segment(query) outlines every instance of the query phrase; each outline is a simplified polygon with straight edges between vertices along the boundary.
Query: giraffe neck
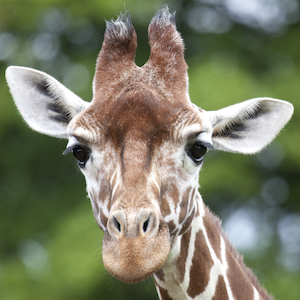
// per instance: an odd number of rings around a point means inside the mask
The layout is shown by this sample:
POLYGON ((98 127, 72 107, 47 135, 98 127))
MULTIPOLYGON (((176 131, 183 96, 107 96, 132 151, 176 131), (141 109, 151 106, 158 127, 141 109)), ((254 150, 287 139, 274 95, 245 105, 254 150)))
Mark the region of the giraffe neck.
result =
POLYGON ((273 298, 268 295, 264 289, 260 287, 256 278, 253 274, 251 270, 244 265, 242 258, 230 244, 221 227, 219 219, 212 214, 204 204, 199 193, 196 196, 197 210, 197 214, 191 226, 184 234, 177 237, 174 243, 167 261, 161 270, 154 275, 158 293, 161 299, 166 300, 200 299, 225 300, 239 299, 248 300, 272 300, 273 298))

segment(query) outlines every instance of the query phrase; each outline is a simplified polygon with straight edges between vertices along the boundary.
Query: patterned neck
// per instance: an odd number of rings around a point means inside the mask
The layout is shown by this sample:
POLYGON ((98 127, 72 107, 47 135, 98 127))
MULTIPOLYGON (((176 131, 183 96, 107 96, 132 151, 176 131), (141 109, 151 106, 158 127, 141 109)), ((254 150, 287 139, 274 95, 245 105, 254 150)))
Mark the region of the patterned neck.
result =
POLYGON ((167 261, 161 270, 154 275, 158 292, 161 299, 166 300, 200 299, 225 300, 239 299, 248 300, 269 300, 274 299, 268 295, 264 289, 260 287, 258 282, 252 271, 245 266, 242 258, 235 249, 229 242, 221 227, 221 224, 218 218, 212 214, 204 204, 199 193, 197 191, 195 201, 197 204, 197 212, 192 224, 188 230, 182 235, 178 236, 174 242, 172 249, 167 261))

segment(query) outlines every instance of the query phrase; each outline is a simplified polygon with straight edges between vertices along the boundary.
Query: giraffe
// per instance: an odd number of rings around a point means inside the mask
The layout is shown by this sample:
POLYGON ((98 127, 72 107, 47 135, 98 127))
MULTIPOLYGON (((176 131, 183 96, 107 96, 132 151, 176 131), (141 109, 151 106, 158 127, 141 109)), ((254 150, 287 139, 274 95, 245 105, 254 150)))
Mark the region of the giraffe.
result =
POLYGON ((23 118, 32 129, 51 136, 69 140, 64 154, 72 153, 86 179, 86 187, 96 222, 104 234, 102 248, 103 263, 107 270, 118 279, 129 283, 140 282, 153 274, 159 298, 165 300, 189 299, 236 300, 272 299, 260 285, 251 270, 244 265, 242 258, 231 244, 222 229, 220 221, 204 203, 198 190, 199 174, 206 151, 217 150, 246 154, 256 153, 270 143, 293 115, 293 106, 285 101, 269 98, 255 98, 215 111, 207 111, 193 104, 189 99, 187 65, 184 58, 184 44, 175 24, 175 15, 166 6, 153 17, 148 29, 149 42, 151 51, 149 60, 140 68, 134 62, 137 45, 137 36, 128 13, 122 14, 114 21, 108 22, 101 51, 98 56, 93 84, 93 98, 91 102, 84 101, 48 74, 30 68, 11 66, 6 70, 6 78, 15 103, 23 118))

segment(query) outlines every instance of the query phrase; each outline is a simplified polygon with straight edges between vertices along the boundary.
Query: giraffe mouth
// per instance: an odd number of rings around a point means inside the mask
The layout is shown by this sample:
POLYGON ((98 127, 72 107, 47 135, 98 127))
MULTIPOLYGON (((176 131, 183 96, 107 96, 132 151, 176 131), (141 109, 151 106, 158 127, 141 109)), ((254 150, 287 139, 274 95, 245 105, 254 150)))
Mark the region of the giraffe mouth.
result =
POLYGON ((117 239, 111 236, 108 230, 106 230, 103 240, 102 255, 104 265, 108 272, 118 279, 128 283, 135 283, 144 280, 156 272, 163 266, 170 252, 170 236, 169 229, 166 223, 161 222, 158 231, 154 234, 150 236, 135 236, 129 233, 117 239))

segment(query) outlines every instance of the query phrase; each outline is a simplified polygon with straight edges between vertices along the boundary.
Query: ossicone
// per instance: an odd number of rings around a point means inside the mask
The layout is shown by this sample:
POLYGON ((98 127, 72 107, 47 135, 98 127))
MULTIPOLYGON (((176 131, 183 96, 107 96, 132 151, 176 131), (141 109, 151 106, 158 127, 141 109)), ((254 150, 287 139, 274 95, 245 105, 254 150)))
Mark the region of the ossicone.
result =
POLYGON ((103 43, 102 48, 99 55, 97 64, 97 68, 101 68, 112 67, 121 60, 123 65, 128 62, 132 63, 134 61, 137 45, 137 38, 135 30, 132 24, 131 17, 128 12, 124 14, 120 14, 116 20, 106 21, 106 29, 103 43))

